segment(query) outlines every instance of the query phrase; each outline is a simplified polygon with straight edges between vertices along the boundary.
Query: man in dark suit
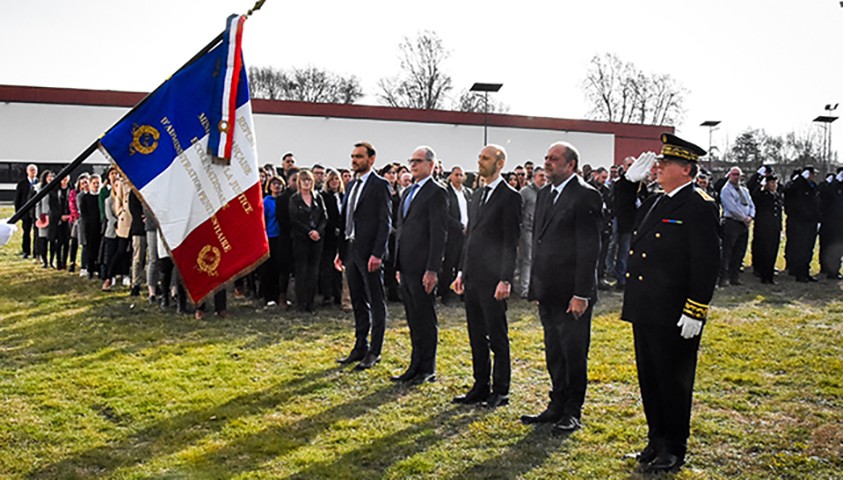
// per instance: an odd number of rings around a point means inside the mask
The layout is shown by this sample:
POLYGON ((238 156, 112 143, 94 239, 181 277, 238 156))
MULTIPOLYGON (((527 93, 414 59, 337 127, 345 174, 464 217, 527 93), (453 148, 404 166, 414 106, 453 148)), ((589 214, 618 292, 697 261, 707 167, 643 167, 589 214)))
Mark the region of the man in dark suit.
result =
MULTIPOLYGON (((36 165, 31 164, 26 167, 27 177, 19 182, 16 187, 14 202, 14 206, 16 212, 22 208, 29 199, 35 195, 35 186, 38 181, 37 174, 38 170, 36 165)), ((22 223, 23 234, 22 241, 22 250, 21 254, 23 258, 29 258, 32 252, 31 249, 32 242, 31 237, 32 229, 34 222, 34 207, 30 212, 22 217, 22 223)))
POLYGON ((790 273, 796 277, 796 281, 801 283, 816 282, 816 277, 810 275, 810 266, 817 238, 817 227, 821 220, 821 214, 820 199, 815 180, 816 172, 813 166, 807 166, 793 181, 791 185, 785 192, 785 202, 787 210, 787 221, 786 234, 787 242, 786 249, 787 265, 790 273))
POLYGON ((568 143, 558 142, 551 145, 545 157, 545 170, 550 183, 538 193, 534 229, 533 264, 528 299, 538 300, 539 314, 544 332, 547 368, 551 378, 552 387, 549 406, 538 415, 525 415, 520 418, 525 424, 554 423, 554 433, 569 433, 581 427, 581 412, 585 397, 587 380, 587 362, 593 306, 596 301, 597 265, 600 248, 600 229, 602 202, 600 194, 576 174, 579 158, 578 150, 568 143))
POLYGON ((503 147, 496 145, 488 145, 481 150, 478 160, 479 175, 485 180, 485 186, 477 191, 472 198, 469 213, 468 230, 462 262, 462 269, 454 283, 454 291, 464 294, 468 331, 472 355, 474 384, 466 394, 453 398, 453 404, 475 404, 483 402, 491 409, 508 404, 511 372, 506 300, 511 292, 520 233, 521 195, 499 176, 506 160, 506 153, 503 147), (491 365, 490 349, 494 356, 494 369, 491 365))
POLYGON ((360 362, 354 369, 361 370, 371 368, 380 360, 385 330, 386 316, 382 264, 387 252, 387 243, 391 222, 391 201, 387 181, 371 170, 377 156, 374 148, 369 142, 361 142, 355 145, 351 155, 352 167, 357 177, 347 185, 342 211, 345 237, 335 264, 338 269, 345 267, 355 320, 355 346, 348 356, 338 361, 343 364, 360 362), (371 344, 367 341, 371 329, 371 344))
POLYGON ((445 189, 431 177, 436 160, 435 152, 429 147, 421 146, 414 151, 409 161, 414 183, 402 193, 396 242, 396 269, 410 333, 412 348, 410 365, 403 374, 391 378, 395 381, 405 382, 415 385, 435 381, 435 362, 438 337, 438 329, 435 305, 434 289, 438 282, 447 235, 447 194, 445 189))
POLYGON ((446 187, 449 203, 447 220, 448 226, 448 234, 443 263, 443 268, 437 292, 441 298, 443 304, 447 305, 455 300, 455 294, 449 287, 456 277, 457 271, 459 267, 465 240, 466 228, 468 221, 468 204, 471 197, 471 190, 464 186, 464 169, 460 166, 453 166, 449 176, 449 183, 446 187))
POLYGON ((700 336, 717 280, 720 258, 718 233, 719 211, 713 198, 694 186, 693 179, 697 172, 697 159, 706 152, 699 147, 669 134, 662 134, 664 145, 658 163, 657 176, 664 193, 651 196, 639 207, 632 242, 621 318, 632 323, 638 375, 644 409, 648 425, 648 445, 637 457, 645 472, 652 473, 677 470, 684 462, 689 432, 692 395, 700 336))

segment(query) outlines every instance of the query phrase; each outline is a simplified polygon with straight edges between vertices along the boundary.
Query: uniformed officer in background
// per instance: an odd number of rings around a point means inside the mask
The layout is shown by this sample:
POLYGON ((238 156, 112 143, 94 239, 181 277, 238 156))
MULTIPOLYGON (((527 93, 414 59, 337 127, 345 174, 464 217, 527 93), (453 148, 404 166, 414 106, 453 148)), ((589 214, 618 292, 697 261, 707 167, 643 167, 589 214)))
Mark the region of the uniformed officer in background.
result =
MULTIPOLYGON (((648 429, 648 445, 636 456, 644 472, 651 473, 678 470, 684 463, 689 432, 692 395, 700 337, 715 287, 720 259, 718 232, 718 209, 714 200, 704 192, 694 187, 693 180, 697 173, 699 157, 707 153, 699 147, 670 134, 662 134, 663 149, 658 159, 657 178, 664 192, 650 197, 638 208, 631 246, 621 318, 632 323, 639 383, 648 429)), ((636 162, 655 162, 657 157, 650 153, 637 158, 636 162)))

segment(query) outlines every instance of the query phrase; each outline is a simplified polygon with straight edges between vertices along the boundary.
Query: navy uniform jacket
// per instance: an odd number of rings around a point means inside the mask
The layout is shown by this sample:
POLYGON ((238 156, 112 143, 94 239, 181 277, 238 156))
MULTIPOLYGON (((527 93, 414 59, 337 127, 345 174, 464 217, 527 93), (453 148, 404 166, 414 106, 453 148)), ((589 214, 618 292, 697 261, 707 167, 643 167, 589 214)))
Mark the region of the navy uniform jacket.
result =
POLYGON ((640 206, 636 219, 636 229, 633 233, 621 319, 637 324, 675 327, 682 314, 701 320, 705 320, 718 276, 720 257, 718 233, 718 209, 714 199, 690 184, 680 189, 671 199, 662 194, 652 196, 640 206), (658 198, 660 203, 650 212, 651 207, 658 198))
POLYGON ((533 230, 533 252, 529 299, 545 303, 567 304, 573 296, 588 298, 592 306, 596 301, 597 265, 600 249, 600 224, 602 216, 602 199, 599 193, 576 174, 565 187, 556 203, 552 203, 552 185, 549 181, 538 193, 533 230))

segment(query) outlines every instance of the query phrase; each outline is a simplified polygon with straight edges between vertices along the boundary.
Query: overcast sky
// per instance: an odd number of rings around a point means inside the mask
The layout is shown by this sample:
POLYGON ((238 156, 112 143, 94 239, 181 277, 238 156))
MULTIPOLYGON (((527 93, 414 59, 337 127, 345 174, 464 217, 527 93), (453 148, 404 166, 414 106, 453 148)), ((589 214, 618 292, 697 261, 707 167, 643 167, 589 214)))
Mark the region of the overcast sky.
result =
MULTIPOLYGON (((403 2, 366 0, 317 2, 269 0, 245 25, 244 50, 246 65, 282 67, 313 65, 360 78, 367 96, 362 102, 376 104, 376 81, 398 72, 398 43, 424 29, 436 31, 452 54, 445 66, 454 79, 455 95, 477 81, 505 84, 495 98, 509 105, 511 114, 584 119, 589 109, 580 86, 591 57, 609 51, 645 70, 671 74, 689 90, 686 119, 677 129, 678 134, 707 148, 708 130, 698 125, 704 120, 722 120, 722 127, 714 132, 713 143, 722 148, 746 128, 762 128, 773 134, 816 128, 810 120, 824 113, 823 105, 843 102, 843 9, 837 0, 772 1, 748 0, 681 2, 664 0, 542 1, 449 1, 403 2)), ((142 3, 107 0, 6 0, 0 11, 0 42, 4 47, 0 84, 138 91, 151 91, 224 28, 226 15, 245 12, 255 3, 251 0, 148 0, 142 3)), ((843 143, 842 119, 833 125, 834 151, 843 143)))

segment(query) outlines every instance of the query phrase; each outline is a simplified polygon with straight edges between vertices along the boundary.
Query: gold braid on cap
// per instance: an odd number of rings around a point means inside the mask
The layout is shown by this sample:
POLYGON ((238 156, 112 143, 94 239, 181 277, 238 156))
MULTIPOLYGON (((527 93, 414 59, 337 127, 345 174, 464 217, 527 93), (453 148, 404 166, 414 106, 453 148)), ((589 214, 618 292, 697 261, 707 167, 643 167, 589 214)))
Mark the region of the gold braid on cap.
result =
POLYGON ((663 155, 676 157, 695 162, 698 160, 699 156, 693 153, 689 150, 678 146, 665 144, 662 149, 661 154, 663 155))
POLYGON ((683 309, 683 313, 688 316, 695 319, 705 321, 710 306, 696 302, 688 298, 683 309))

